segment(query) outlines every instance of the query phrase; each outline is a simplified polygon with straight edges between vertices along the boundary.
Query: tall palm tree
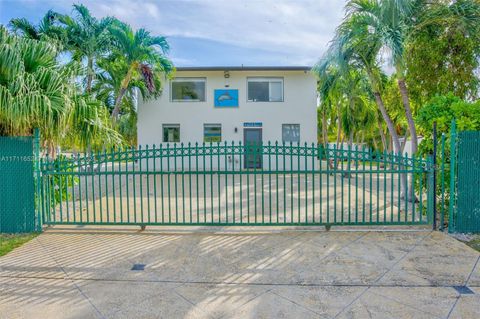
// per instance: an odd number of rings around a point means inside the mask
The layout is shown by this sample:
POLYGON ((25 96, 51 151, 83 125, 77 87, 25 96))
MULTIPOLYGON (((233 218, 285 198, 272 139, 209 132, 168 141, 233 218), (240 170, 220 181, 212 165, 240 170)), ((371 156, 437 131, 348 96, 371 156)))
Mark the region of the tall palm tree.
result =
MULTIPOLYGON (((96 61, 99 68, 97 75, 97 78, 92 88, 92 91, 96 97, 98 99, 104 103, 111 113, 115 106, 116 98, 116 93, 120 91, 121 86, 124 75, 128 72, 128 66, 123 59, 118 59, 114 56, 107 56, 96 61)), ((134 97, 135 99, 133 88, 137 84, 141 87, 141 83, 136 83, 132 80, 122 100, 121 109, 130 112, 134 112, 134 97)))
POLYGON ((383 85, 382 80, 383 76, 379 64, 378 56, 382 45, 379 35, 371 30, 367 24, 363 23, 363 17, 358 15, 352 15, 347 17, 337 29, 335 37, 329 49, 328 55, 331 59, 335 59, 340 66, 347 69, 354 68, 363 69, 366 73, 375 102, 386 124, 396 150, 399 152, 401 147, 396 128, 385 106, 382 96, 383 85))
POLYGON ((90 92, 92 87, 92 83, 95 76, 95 66, 96 60, 109 50, 110 40, 110 35, 107 28, 113 23, 114 19, 109 17, 103 18, 99 20, 91 15, 90 11, 84 5, 78 4, 73 4, 74 18, 67 15, 59 15, 58 18, 61 24, 65 26, 66 34, 66 48, 71 51, 73 60, 82 62, 86 61, 87 69, 86 67, 87 76, 86 74, 85 88, 86 92, 90 92))
MULTIPOLYGON (((416 154, 418 142, 417 135, 412 113, 406 81, 406 62, 405 49, 408 37, 414 25, 414 20, 411 18, 413 13, 421 10, 424 5, 424 1, 410 0, 351 0, 346 4, 347 15, 347 19, 352 19, 357 23, 357 27, 367 27, 370 33, 375 34, 375 38, 381 44, 381 48, 385 48, 389 50, 391 54, 391 63, 394 67, 396 71, 397 81, 410 133, 412 145, 412 152, 416 154)), ((377 54, 383 51, 378 50, 377 54)))
POLYGON ((112 117, 115 121, 120 114, 122 101, 125 95, 131 86, 132 82, 141 82, 143 90, 144 97, 159 96, 161 92, 161 82, 162 76, 167 76, 173 72, 173 65, 169 59, 165 56, 170 48, 165 37, 159 36, 152 36, 149 32, 144 29, 140 29, 134 32, 129 25, 121 23, 116 23, 109 29, 113 37, 113 54, 114 58, 126 64, 127 68, 121 79, 121 84, 115 96, 115 104, 112 113, 112 117))

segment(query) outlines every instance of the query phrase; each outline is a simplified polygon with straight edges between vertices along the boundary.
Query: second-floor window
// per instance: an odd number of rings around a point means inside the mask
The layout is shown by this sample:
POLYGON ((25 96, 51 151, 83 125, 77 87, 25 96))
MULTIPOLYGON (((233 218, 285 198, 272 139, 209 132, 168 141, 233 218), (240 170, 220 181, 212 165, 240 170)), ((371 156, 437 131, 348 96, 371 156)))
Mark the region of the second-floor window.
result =
POLYGON ((283 78, 275 78, 273 77, 269 78, 255 77, 251 77, 247 79, 248 93, 248 98, 247 98, 249 102, 281 102, 284 100, 283 91, 283 78))
POLYGON ((206 79, 204 78, 189 78, 185 77, 183 78, 175 78, 171 83, 171 99, 173 102, 190 101, 202 102, 205 101, 206 79))

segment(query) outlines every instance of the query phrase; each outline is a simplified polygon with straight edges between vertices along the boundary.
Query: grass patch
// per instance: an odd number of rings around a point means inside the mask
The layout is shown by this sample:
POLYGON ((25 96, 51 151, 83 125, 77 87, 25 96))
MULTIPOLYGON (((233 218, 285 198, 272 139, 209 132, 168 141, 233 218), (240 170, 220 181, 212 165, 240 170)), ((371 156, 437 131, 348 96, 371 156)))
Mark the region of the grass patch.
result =
POLYGON ((465 243, 467 244, 467 245, 476 250, 480 252, 480 236, 475 236, 475 238, 465 243))
POLYGON ((38 235, 40 233, 30 233, 26 234, 0 234, 0 256, 6 255, 7 253, 29 241, 38 235))

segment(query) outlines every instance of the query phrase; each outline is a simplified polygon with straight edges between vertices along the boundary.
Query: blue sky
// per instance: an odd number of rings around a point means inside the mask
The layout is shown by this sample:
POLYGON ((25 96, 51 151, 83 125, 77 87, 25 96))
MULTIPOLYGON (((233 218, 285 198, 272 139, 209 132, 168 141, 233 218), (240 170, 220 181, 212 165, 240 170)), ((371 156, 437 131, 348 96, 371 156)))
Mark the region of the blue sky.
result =
MULTIPOLYGON (((169 56, 177 66, 265 65, 313 65, 326 49, 335 29, 343 15, 344 0, 175 0, 152 1, 120 0, 89 0, 74 2, 86 5, 96 17, 111 15, 131 24, 135 28, 144 27, 155 34, 167 36, 171 47, 169 56)), ((51 9, 63 13, 71 13, 72 1, 52 0, 0 0, 0 24, 7 24, 12 18, 23 17, 37 23, 47 10, 51 9)))

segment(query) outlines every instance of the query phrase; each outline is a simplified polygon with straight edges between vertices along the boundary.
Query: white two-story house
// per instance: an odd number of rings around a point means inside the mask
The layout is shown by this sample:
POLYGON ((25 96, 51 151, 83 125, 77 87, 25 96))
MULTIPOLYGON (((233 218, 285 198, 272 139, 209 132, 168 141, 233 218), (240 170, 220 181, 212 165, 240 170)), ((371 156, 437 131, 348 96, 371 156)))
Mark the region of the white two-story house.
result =
POLYGON ((176 78, 166 83, 162 96, 157 99, 139 103, 138 112, 138 143, 142 145, 164 142, 197 142, 240 141, 245 142, 249 140, 279 142, 316 142, 317 130, 317 119, 316 110, 317 100, 315 76, 309 72, 310 67, 178 67, 176 73, 176 78))
POLYGON ((246 144, 254 142, 273 143, 317 143, 317 102, 316 79, 308 67, 287 66, 271 67, 179 67, 176 71, 175 78, 166 83, 161 97, 155 100, 139 101, 138 112, 138 145, 150 145, 162 143, 175 143, 232 142, 246 144))

